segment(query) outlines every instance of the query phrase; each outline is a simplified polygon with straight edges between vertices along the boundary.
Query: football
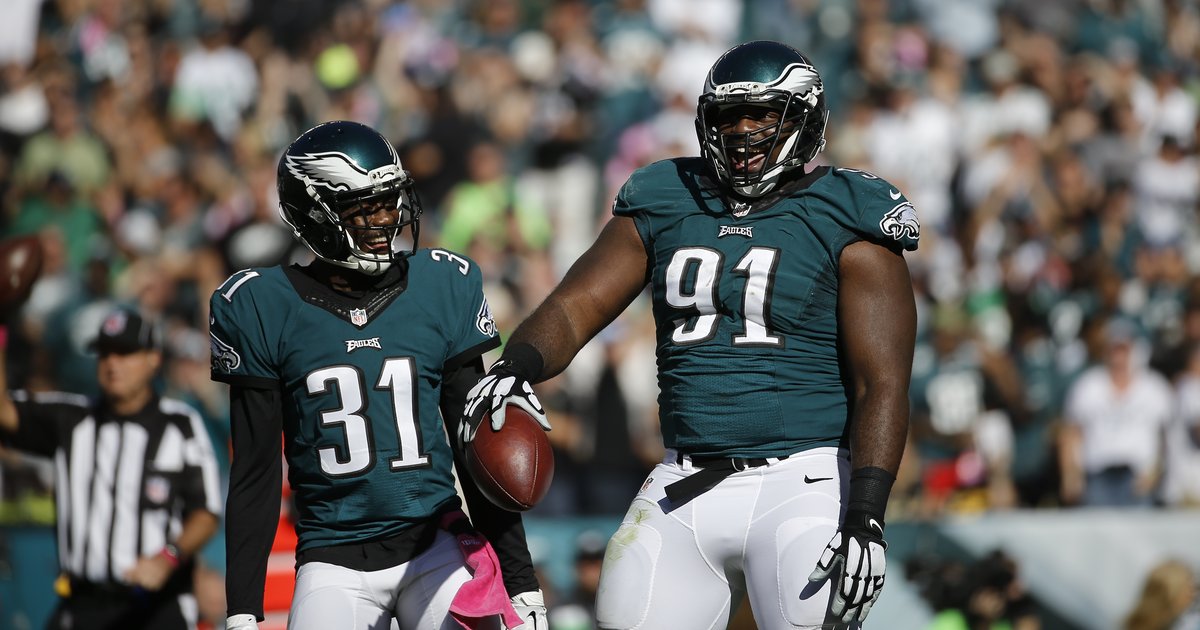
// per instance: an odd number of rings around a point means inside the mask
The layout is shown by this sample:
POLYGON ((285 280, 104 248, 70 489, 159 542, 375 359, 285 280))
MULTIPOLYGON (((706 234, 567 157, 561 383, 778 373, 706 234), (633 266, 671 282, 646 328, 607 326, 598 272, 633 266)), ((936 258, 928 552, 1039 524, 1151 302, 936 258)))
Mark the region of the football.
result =
POLYGON ((22 304, 29 296, 31 290, 41 271, 42 263, 42 249, 37 236, 24 236, 6 239, 0 242, 0 314, 6 314, 22 304))
POLYGON ((530 509, 544 497, 550 486, 554 471, 554 459, 550 443, 546 433, 533 417, 518 407, 510 405, 506 409, 504 426, 498 431, 491 430, 489 417, 484 417, 474 438, 465 449, 464 456, 467 469, 484 495, 498 506, 511 511, 522 511, 530 509))

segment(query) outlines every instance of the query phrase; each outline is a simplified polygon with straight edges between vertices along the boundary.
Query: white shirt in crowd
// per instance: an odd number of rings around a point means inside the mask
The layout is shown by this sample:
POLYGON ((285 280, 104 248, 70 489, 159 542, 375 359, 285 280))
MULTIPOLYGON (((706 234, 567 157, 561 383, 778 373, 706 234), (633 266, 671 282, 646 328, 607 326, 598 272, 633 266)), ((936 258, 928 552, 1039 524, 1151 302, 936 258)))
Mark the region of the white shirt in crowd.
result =
POLYGON ((1082 461, 1085 472, 1092 473, 1114 466, 1129 466, 1140 474, 1151 470, 1160 460, 1161 433, 1172 418, 1173 394, 1168 380, 1149 369, 1138 369, 1129 388, 1123 392, 1116 391, 1107 368, 1102 365, 1086 370, 1068 390, 1065 412, 1067 421, 1079 426, 1082 434, 1082 461))

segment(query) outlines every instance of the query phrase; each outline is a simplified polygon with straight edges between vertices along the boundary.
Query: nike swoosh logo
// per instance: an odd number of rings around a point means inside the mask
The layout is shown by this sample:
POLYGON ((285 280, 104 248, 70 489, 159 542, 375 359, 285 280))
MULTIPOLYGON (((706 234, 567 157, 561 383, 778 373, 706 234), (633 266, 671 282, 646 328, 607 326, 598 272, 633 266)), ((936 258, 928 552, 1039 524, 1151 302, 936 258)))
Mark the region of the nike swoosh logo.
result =
POLYGON ((900 191, 896 190, 892 190, 894 191, 889 191, 889 196, 890 196, 892 200, 899 200, 901 196, 901 195, 900 191))
POLYGON ((818 482, 831 480, 833 477, 812 478, 805 474, 804 478, 804 482, 808 484, 816 483, 818 482))

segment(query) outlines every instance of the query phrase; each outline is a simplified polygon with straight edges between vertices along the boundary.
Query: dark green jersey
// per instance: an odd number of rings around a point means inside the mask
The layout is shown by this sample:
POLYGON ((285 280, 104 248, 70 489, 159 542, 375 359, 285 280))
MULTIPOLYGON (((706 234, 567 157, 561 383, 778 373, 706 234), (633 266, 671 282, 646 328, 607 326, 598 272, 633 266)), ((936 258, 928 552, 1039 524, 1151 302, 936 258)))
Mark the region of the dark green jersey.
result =
POLYGON ((479 269, 463 256, 437 249, 417 251, 410 259, 406 285, 375 293, 359 302, 347 302, 298 269, 274 267, 244 270, 231 276, 211 297, 213 378, 233 384, 281 388, 287 474, 298 508, 297 532, 301 549, 387 537, 427 518, 455 498, 451 454, 438 408, 443 373, 500 344, 484 297, 479 269))
POLYGON ((843 442, 848 418, 848 391, 838 353, 838 268, 841 249, 854 242, 866 239, 893 248, 916 249, 920 228, 912 205, 889 183, 867 172, 820 167, 805 177, 800 187, 770 206, 740 215, 727 209, 708 178, 706 163, 695 157, 656 162, 633 173, 616 198, 613 214, 632 217, 649 254, 657 335, 660 419, 665 446, 698 455, 770 457, 843 442))

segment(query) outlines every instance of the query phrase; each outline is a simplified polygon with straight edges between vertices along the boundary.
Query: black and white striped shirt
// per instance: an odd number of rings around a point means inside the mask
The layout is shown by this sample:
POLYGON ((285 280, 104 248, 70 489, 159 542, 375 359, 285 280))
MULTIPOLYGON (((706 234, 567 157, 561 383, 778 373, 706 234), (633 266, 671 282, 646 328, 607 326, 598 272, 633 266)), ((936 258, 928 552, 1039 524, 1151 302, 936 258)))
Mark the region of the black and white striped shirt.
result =
POLYGON ((71 579, 96 584, 118 584, 141 555, 153 555, 178 537, 188 514, 200 509, 219 515, 221 504, 217 465, 208 434, 197 411, 178 400, 156 397, 142 411, 129 416, 114 416, 82 396, 71 394, 13 392, 13 398, 20 418, 18 432, 2 436, 13 447, 53 458, 56 475, 57 534, 60 567, 71 579))

